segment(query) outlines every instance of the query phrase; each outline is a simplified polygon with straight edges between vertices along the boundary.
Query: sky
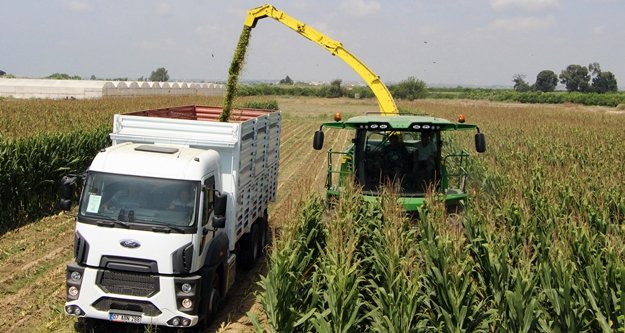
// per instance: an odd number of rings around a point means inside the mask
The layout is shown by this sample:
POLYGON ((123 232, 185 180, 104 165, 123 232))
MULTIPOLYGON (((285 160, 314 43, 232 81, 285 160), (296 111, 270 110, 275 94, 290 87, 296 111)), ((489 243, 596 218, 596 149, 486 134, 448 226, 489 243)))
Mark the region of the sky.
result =
MULTIPOLYGON (((603 70, 614 73, 621 89, 625 89, 625 0, 435 0, 273 0, 272 5, 340 42, 387 83, 398 82, 412 76, 431 86, 512 86, 513 74, 523 74, 531 85, 541 70, 551 70, 558 74, 570 64, 588 65, 597 61, 603 70)), ((1 0, 0 5, 0 70, 22 77, 44 77, 56 72, 89 78, 148 77, 155 68, 166 67, 172 80, 226 81, 231 60, 248 9, 263 5, 265 1, 237 0, 1 0)), ((339 78, 346 82, 362 82, 357 74, 339 59, 268 17, 260 21, 253 30, 241 80, 280 80, 287 75, 296 81, 328 82, 339 78)))

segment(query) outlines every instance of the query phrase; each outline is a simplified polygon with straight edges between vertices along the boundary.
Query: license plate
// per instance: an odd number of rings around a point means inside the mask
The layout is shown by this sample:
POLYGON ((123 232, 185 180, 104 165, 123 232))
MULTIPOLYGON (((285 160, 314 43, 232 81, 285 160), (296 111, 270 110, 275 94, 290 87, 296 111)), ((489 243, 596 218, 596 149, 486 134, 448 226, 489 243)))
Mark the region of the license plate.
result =
POLYGON ((141 322, 141 316, 135 315, 124 314, 116 313, 109 313, 109 320, 115 322, 131 323, 140 324, 141 322))

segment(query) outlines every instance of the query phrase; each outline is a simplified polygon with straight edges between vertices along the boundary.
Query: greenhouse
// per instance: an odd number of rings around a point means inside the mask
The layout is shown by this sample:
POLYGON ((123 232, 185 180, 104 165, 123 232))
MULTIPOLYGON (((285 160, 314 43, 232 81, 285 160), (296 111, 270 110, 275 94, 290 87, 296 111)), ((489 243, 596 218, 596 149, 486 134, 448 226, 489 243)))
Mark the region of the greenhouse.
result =
POLYGON ((109 96, 135 96, 158 95, 194 95, 215 96, 224 95, 224 85, 212 83, 180 82, 162 82, 126 81, 80 80, 21 79, 12 78, 10 79, 0 78, 0 97, 8 97, 24 99, 32 98, 67 99, 82 99, 97 98, 109 96))

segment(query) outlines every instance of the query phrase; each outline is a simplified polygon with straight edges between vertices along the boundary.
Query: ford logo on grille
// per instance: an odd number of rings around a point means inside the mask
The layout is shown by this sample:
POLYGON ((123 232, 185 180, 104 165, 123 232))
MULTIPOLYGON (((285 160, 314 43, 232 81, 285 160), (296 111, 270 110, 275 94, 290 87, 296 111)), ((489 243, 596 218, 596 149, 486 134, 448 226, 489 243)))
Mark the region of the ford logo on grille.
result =
POLYGON ((128 248, 137 248, 141 246, 141 245, 138 241, 132 240, 121 240, 120 243, 121 246, 128 248))

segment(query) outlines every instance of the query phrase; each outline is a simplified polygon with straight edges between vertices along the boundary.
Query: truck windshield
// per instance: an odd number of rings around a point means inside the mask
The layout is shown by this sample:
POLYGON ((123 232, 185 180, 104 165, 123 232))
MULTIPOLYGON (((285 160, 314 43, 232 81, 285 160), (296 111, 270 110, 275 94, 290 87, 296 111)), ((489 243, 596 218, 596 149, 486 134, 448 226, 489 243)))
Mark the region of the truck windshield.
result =
POLYGON ((423 195, 429 187, 436 184, 437 172, 440 162, 440 132, 434 131, 374 131, 368 130, 362 132, 358 143, 357 154, 359 154, 357 169, 358 180, 362 185, 364 191, 375 194, 379 191, 380 185, 395 183, 400 186, 399 190, 402 195, 423 195))
POLYGON ((199 196, 199 182, 195 182, 183 180, 165 179, 123 175, 94 172, 89 172, 80 202, 79 216, 101 220, 121 221, 130 227, 134 225, 159 225, 175 227, 189 227, 195 224, 197 213, 197 203, 199 196))

